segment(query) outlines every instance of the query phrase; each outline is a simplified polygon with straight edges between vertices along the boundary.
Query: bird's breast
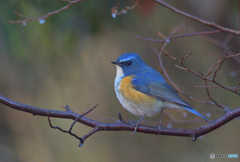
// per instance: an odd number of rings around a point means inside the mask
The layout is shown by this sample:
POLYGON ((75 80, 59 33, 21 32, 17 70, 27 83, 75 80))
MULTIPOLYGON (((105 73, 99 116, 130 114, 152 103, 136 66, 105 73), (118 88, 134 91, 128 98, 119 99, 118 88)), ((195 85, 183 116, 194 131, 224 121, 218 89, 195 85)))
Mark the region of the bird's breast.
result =
POLYGON ((151 103, 155 100, 154 98, 147 95, 141 92, 134 89, 134 85, 132 84, 132 80, 134 76, 135 75, 130 75, 132 76, 129 76, 122 78, 120 83, 119 86, 119 91, 127 100, 131 100, 136 103, 138 104, 139 103, 143 102, 147 103, 151 103))
POLYGON ((141 92, 134 89, 134 85, 132 84, 132 80, 134 76, 135 75, 130 75, 132 76, 121 77, 117 77, 116 75, 115 82, 115 89, 117 97, 124 108, 131 112, 133 114, 138 116, 142 116, 146 114, 146 115, 151 116, 160 110, 161 106, 159 105, 158 106, 155 104, 159 104, 157 100, 157 99, 147 95, 141 92))

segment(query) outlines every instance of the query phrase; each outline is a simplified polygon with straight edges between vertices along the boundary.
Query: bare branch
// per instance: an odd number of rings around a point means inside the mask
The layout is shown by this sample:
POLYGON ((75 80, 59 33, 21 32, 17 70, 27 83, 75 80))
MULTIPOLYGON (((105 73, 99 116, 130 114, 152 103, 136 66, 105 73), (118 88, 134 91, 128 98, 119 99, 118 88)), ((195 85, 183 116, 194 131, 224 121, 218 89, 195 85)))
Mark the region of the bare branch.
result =
MULTIPOLYGON (((159 128, 156 126, 151 126, 139 125, 137 132, 145 133, 149 134, 153 134, 157 135, 157 134, 174 136, 178 136, 191 137, 194 142, 198 137, 208 133, 222 126, 237 117, 240 116, 240 108, 236 109, 227 111, 225 115, 216 120, 201 127, 194 129, 185 129, 165 128, 161 128, 161 132, 159 132, 159 128)), ((0 96, 0 103, 1 103, 7 106, 16 110, 27 112, 36 115, 48 117, 62 118, 71 119, 75 119, 79 117, 79 114, 77 114, 73 112, 63 111, 51 110, 40 108, 34 107, 26 104, 22 104, 9 99, 1 95, 0 96)), ((90 136, 98 131, 134 131, 135 127, 134 125, 126 123, 121 122, 113 123, 105 123, 96 121, 88 118, 84 116, 83 116, 77 121, 87 126, 94 128, 93 130, 82 138, 84 140, 88 138, 90 136)))
MULTIPOLYGON (((197 88, 204 88, 208 87, 209 88, 222 89, 220 86, 208 86, 198 85, 194 87, 197 88)), ((238 85, 235 87, 226 87, 230 89, 237 90, 239 87, 239 82, 238 85)))
POLYGON ((46 14, 42 16, 38 17, 27 17, 15 11, 14 14, 15 14, 20 17, 24 19, 22 20, 18 20, 16 21, 10 20, 9 23, 16 24, 21 24, 26 25, 28 22, 33 21, 39 21, 40 23, 44 23, 45 21, 45 19, 49 18, 51 16, 59 13, 67 9, 73 5, 78 3, 84 0, 76 0, 70 1, 66 0, 67 3, 68 1, 68 4, 61 8, 57 10, 50 12, 49 12, 46 14))
MULTIPOLYGON (((168 38, 172 40, 173 39, 182 38, 195 36, 204 35, 216 34, 222 32, 219 30, 215 30, 213 31, 206 31, 198 32, 190 33, 175 35, 169 36, 168 38)), ((165 40, 154 39, 150 38, 146 38, 141 36, 135 35, 132 34, 131 36, 135 37, 137 39, 150 42, 157 43, 163 43, 165 40)))
MULTIPOLYGON (((159 59, 159 63, 161 68, 164 73, 164 75, 166 78, 177 91, 181 94, 185 96, 190 99, 200 103, 214 105, 216 104, 213 102, 205 101, 198 99, 195 98, 189 95, 188 95, 181 90, 172 80, 168 74, 162 62, 162 59, 160 55, 159 59)), ((179 63, 176 58, 175 58, 167 53, 167 57, 168 56, 172 59, 178 63, 179 63)), ((180 67, 176 65, 176 67, 177 67, 183 70, 189 71, 190 70, 185 67, 180 67)), ((155 51, 153 52, 158 53, 156 49, 153 50, 155 51)), ((166 54, 165 52, 164 54, 166 54)), ((198 73, 197 75, 199 75, 198 73)))
MULTIPOLYGON (((188 67, 182 62, 178 60, 167 52, 161 49, 158 50, 160 50, 164 53, 163 54, 167 56, 173 60, 177 63, 181 64, 184 67, 179 69, 185 70, 189 72, 203 80, 209 81, 221 87, 221 88, 234 93, 238 95, 240 95, 240 93, 230 88, 228 88, 217 81, 214 79, 216 78, 215 74, 213 78, 208 78, 208 73, 207 76, 202 75, 202 72, 200 75, 199 72, 196 72, 188 67)), ((220 63, 216 63, 219 64, 224 64, 222 63, 227 59, 227 52, 226 55, 222 58, 220 59, 220 63), (221 61, 223 60, 223 62, 221 61)), ((218 72, 220 70, 216 70, 214 73, 214 74, 218 72)), ((182 92, 180 91, 179 91, 180 93, 182 92)), ((221 66, 220 67, 221 69, 221 66)))
POLYGON ((206 26, 208 26, 222 31, 225 32, 231 33, 235 35, 240 35, 240 31, 235 30, 224 27, 217 24, 216 23, 204 20, 190 14, 189 14, 177 9, 170 5, 166 3, 162 0, 153 0, 157 3, 175 12, 176 13, 188 18, 197 22, 206 26))
MULTIPOLYGON (((218 72, 221 68, 225 60, 226 60, 227 57, 229 52, 229 49, 223 57, 221 57, 220 61, 219 61, 219 65, 218 68, 215 70, 214 75, 212 80, 215 81, 215 78, 216 78, 218 72)), ((230 49, 230 48, 229 48, 230 49)))
MULTIPOLYGON (((80 141, 79 144, 80 147, 84 145, 83 144, 86 139, 87 138, 94 134, 94 133, 98 131, 98 129, 97 129, 98 127, 95 127, 93 131, 90 132, 82 138, 73 133, 72 132, 73 127, 78 120, 84 116, 89 113, 93 110, 98 106, 98 104, 96 105, 95 106, 84 113, 80 115, 74 120, 69 129, 70 130, 65 130, 59 127, 55 126, 52 125, 49 115, 48 118, 49 124, 51 128, 60 130, 61 132, 70 134, 72 136, 76 138, 80 141)), ((65 107, 66 111, 73 112, 68 105, 65 107)))
POLYGON ((240 29, 240 0, 238 0, 238 3, 239 7, 238 5, 239 11, 239 31, 240 29))
POLYGON ((234 89, 234 91, 238 91, 236 90, 238 89, 240 85, 240 80, 237 85, 234 89))
POLYGON ((140 0, 136 0, 136 1, 133 6, 126 6, 125 9, 121 9, 119 13, 118 10, 118 9, 120 5, 119 0, 117 0, 117 6, 116 7, 112 7, 111 10, 112 17, 115 18, 117 15, 126 14, 128 10, 132 10, 133 9, 138 5, 139 1, 140 0))
POLYGON ((207 80, 204 80, 206 87, 207 94, 208 98, 209 99, 215 103, 219 108, 224 108, 225 110, 226 107, 221 105, 215 100, 210 96, 210 92, 208 87, 207 80))

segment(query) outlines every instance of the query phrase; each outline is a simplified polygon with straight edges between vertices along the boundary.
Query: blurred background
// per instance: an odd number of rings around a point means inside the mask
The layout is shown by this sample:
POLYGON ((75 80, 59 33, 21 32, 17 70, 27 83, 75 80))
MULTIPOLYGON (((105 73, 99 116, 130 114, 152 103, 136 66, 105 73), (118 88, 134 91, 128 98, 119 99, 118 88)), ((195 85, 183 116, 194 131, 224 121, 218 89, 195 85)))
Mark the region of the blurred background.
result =
MULTIPOLYGON (((19 24, 11 24, 7 21, 20 19, 12 12, 17 11, 28 17, 37 17, 64 6, 66 2, 56 1, 9 0, 11 1, 0 1, 0 94, 19 102, 47 109, 64 110, 64 106, 68 104, 72 110, 78 113, 82 113, 97 104, 101 105, 87 116, 103 122, 114 122, 118 120, 117 113, 121 112, 126 120, 138 120, 138 118, 123 110, 115 95, 114 89, 115 67, 110 62, 115 60, 121 54, 127 52, 138 52, 146 62, 154 68, 159 69, 158 60, 152 49, 161 47, 161 43, 153 43, 135 39, 131 34, 160 39, 157 32, 167 35, 176 27, 185 22, 184 26, 177 34, 207 30, 211 29, 189 20, 167 9, 148 0, 142 0, 134 10, 130 10, 127 14, 118 16, 113 20, 110 9, 117 5, 117 1, 107 1, 87 0, 73 6, 67 10, 52 16, 42 24, 37 21, 30 22, 25 25, 19 24)), ((78 148, 79 141, 69 135, 50 128, 46 117, 36 116, 9 108, 0 104, 0 161, 37 161, 161 161, 208 161, 210 153, 221 154, 240 154, 239 127, 239 120, 234 120, 193 142, 190 138, 152 135, 137 133, 131 137, 130 132, 100 132, 93 135, 87 140, 82 148, 78 148)), ((206 74, 213 64, 226 52, 221 47, 217 46, 204 37, 194 37, 171 40, 166 49, 173 57, 181 58, 189 52, 193 53, 185 63, 192 68, 206 74)), ((170 0, 166 2, 177 8, 194 15, 230 28, 238 29, 238 0, 206 0, 198 1, 186 0, 178 1, 170 0)), ((175 68, 173 61, 164 56, 163 60, 171 78, 184 92, 200 99, 207 100, 206 89, 195 89, 195 85, 204 85, 203 81, 188 73, 175 68)), ((234 87, 240 79, 240 72, 239 63, 234 59, 229 59, 224 64, 217 78, 224 85, 234 87)), ((220 103, 233 108, 239 107, 240 103, 239 96, 219 89, 211 89, 211 96, 220 103)), ((188 102, 198 111, 213 120, 224 114, 223 110, 215 106, 209 106, 191 101, 184 97, 182 98, 188 102)), ((183 124, 177 124, 168 119, 165 114, 162 127, 185 128, 196 128, 206 123, 202 122, 183 124)), ((82 136, 92 129, 79 123, 74 126, 73 132, 82 136)), ((52 119, 53 124, 68 130, 72 121, 64 119, 52 119)), ((239 53, 240 49, 238 37, 233 36, 229 44, 235 53, 239 53)), ((184 118, 181 112, 170 112, 180 121, 198 118, 190 113, 184 118)), ((221 33, 209 37, 224 43, 227 34, 221 33)), ((133 5, 136 1, 120 0, 120 9, 133 5)), ((144 122, 153 123, 159 122, 159 115, 152 119, 146 118, 144 122)))

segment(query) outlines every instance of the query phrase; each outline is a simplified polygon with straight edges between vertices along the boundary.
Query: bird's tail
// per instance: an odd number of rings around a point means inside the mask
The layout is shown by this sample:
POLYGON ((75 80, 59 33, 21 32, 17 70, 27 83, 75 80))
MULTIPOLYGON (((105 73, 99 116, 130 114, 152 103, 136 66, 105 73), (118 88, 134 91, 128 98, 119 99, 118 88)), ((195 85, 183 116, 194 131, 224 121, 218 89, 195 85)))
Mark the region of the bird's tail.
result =
POLYGON ((183 107, 183 108, 196 115, 202 118, 206 121, 209 122, 209 120, 197 111, 195 109, 184 106, 183 107))

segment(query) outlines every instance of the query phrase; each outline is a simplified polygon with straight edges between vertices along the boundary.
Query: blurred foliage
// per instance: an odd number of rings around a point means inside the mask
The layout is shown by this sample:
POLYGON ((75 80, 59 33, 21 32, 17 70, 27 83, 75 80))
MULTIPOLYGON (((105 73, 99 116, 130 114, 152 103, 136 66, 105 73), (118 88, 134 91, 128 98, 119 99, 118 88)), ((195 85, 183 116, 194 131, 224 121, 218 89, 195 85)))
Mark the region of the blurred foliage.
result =
MULTIPOLYGON (((18 24, 9 24, 8 21, 20 19, 12 12, 17 11, 28 17, 37 17, 61 7, 67 3, 61 1, 25 0, 20 1, 12 0, 8 1, 0 1, 0 94, 20 102, 40 107, 61 110, 67 103, 75 112, 82 113, 99 102, 100 106, 88 116, 98 120, 115 122, 117 118, 117 113, 121 111, 126 119, 135 120, 139 119, 124 111, 114 95, 113 82, 115 75, 115 68, 110 62, 125 52, 131 51, 139 53, 148 64, 158 69, 157 59, 151 48, 158 48, 162 45, 137 40, 129 35, 133 34, 160 39, 156 31, 167 35, 175 27, 183 22, 187 22, 184 29, 178 32, 185 33, 192 30, 197 31, 209 29, 193 22, 147 0, 143 1, 133 10, 128 11, 127 15, 121 15, 113 19, 110 12, 111 8, 117 5, 116 1, 109 1, 86 0, 56 15, 51 16, 43 25, 36 21, 30 22, 25 26, 18 24)), ((83 148, 78 148, 78 140, 50 128, 46 118, 33 116, 23 112, 15 111, 0 104, 0 161, 161 161, 209 161, 209 153, 240 153, 238 136, 240 132, 238 129, 239 121, 235 120, 194 142, 188 138, 146 135, 139 133, 131 137, 128 132, 99 132, 87 140, 83 148)), ((210 0, 196 1, 188 0, 176 1, 170 0, 169 3, 184 11, 225 26, 238 29, 238 5, 237 0, 209 1, 210 0)), ((166 50, 179 59, 190 51, 193 53, 186 63, 194 69, 207 73, 208 69, 225 53, 220 48, 199 38, 195 37, 174 40, 169 43, 166 50)), ((164 63, 172 79, 186 92, 198 98, 207 100, 205 89, 195 89, 194 85, 203 85, 202 81, 188 73, 175 68, 174 62, 164 57, 164 63)), ((224 85, 235 86, 239 80, 240 73, 239 63, 230 58, 224 65, 218 78, 224 85)), ((239 96, 215 88, 211 93, 214 98, 221 103, 235 108, 239 106, 239 96)), ((186 99, 200 112, 204 114, 211 112, 211 119, 215 119, 222 115, 223 111, 216 107, 195 103, 186 99)), ((53 119, 54 124, 67 129, 72 121, 61 119, 53 119)), ((77 134, 84 134, 90 129, 78 123, 74 129, 77 134)), ((231 43, 235 52, 240 52, 239 37, 234 37, 231 43)), ((172 127, 187 128, 196 128, 203 123, 185 125, 173 124, 172 127)), ((134 4, 134 1, 121 1, 121 8, 134 4)), ((223 33, 213 36, 222 42, 226 35, 223 33)), ((145 120, 155 122, 159 120, 158 116, 154 118, 145 120)), ((176 113, 177 117, 181 119, 181 113, 176 113)), ((188 118, 195 118, 195 116, 189 114, 188 118)))

